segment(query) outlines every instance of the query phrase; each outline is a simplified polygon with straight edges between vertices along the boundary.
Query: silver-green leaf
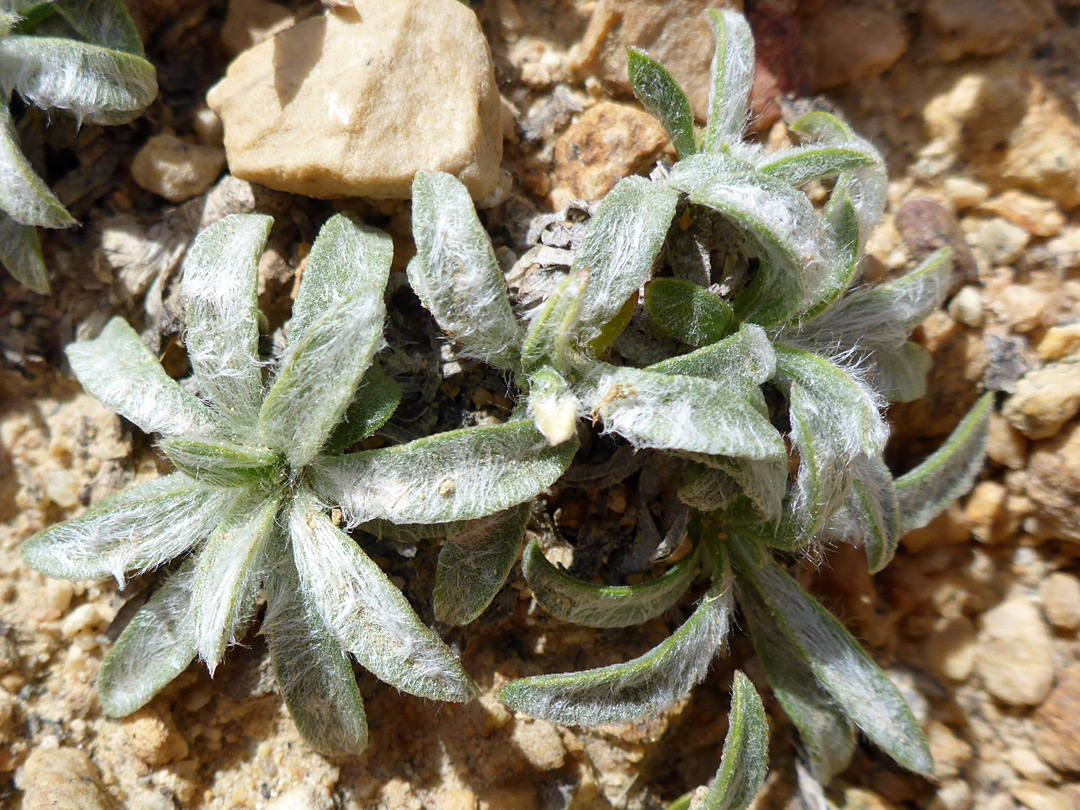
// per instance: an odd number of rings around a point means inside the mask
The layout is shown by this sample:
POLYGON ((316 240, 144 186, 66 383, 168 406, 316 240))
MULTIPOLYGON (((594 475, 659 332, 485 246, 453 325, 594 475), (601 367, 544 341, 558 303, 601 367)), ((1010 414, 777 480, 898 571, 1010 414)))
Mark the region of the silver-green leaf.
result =
POLYGON ((631 47, 628 51, 628 77, 634 93, 646 110, 659 120, 670 138, 679 158, 684 158, 697 152, 693 110, 685 93, 671 74, 661 63, 641 50, 631 47))
POLYGON ((753 36, 746 18, 739 13, 729 10, 708 9, 705 13, 717 43, 712 60, 708 126, 701 149, 707 152, 718 152, 730 144, 739 142, 747 122, 749 97, 754 78, 755 62, 755 50, 753 36))
POLYGON ((749 679, 737 669, 733 679, 731 707, 721 761, 717 774, 705 795, 692 803, 693 810, 745 810, 754 799, 764 782, 768 765, 769 728, 762 701, 749 679))

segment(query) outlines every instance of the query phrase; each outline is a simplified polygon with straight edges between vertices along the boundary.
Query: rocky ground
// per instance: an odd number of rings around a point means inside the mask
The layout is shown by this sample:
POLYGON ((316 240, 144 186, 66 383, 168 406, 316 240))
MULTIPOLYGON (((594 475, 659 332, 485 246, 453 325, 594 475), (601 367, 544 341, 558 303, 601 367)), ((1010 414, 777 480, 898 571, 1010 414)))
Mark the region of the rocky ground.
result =
MULTIPOLYGON (((259 210, 278 218, 260 269, 260 305, 276 327, 287 317, 294 278, 319 225, 335 207, 225 177, 221 133, 203 98, 233 55, 316 7, 251 0, 140 0, 132 6, 160 75, 162 98, 135 124, 107 129, 26 115, 24 141, 46 144, 30 153, 84 227, 46 239, 55 293, 41 298, 0 279, 0 803, 22 808, 354 808, 460 810, 658 808, 710 777, 720 757, 731 672, 736 665, 764 684, 746 639, 739 639, 690 699, 660 719, 587 733, 515 716, 492 697, 501 684, 543 663, 555 670, 601 665, 639 654, 669 633, 677 615, 617 633, 564 627, 535 609, 518 573, 477 624, 447 633, 485 694, 469 706, 437 705, 409 698, 360 672, 372 730, 370 750, 358 760, 329 761, 305 749, 275 691, 258 635, 232 651, 214 679, 194 665, 141 712, 120 722, 103 718, 92 686, 100 661, 148 584, 70 583, 45 579, 19 562, 18 547, 30 534, 135 481, 156 476, 168 468, 148 439, 81 392, 65 365, 61 347, 120 312, 134 322, 178 376, 185 367, 175 295, 177 268, 196 230, 227 212, 259 210)), ((893 469, 906 470, 940 442, 984 389, 999 392, 988 463, 974 490, 931 525, 906 537, 895 563, 871 580, 858 550, 840 548, 801 576, 863 640, 902 688, 927 731, 939 769, 933 782, 907 776, 867 746, 828 791, 828 802, 846 810, 1080 809, 1080 182, 1080 2, 1067 0, 760 0, 746 6, 760 47, 754 125, 767 144, 787 141, 784 117, 803 97, 837 109, 884 152, 890 168, 890 211, 870 244, 872 278, 888 278, 937 246, 951 244, 958 258, 957 288, 918 336, 937 361, 926 400, 891 409, 893 469)), ((705 0, 474 0, 495 60, 505 132, 504 178, 486 218, 508 266, 528 248, 528 223, 574 199, 597 199, 625 174, 648 171, 671 150, 660 127, 631 104, 621 55, 627 44, 641 44, 673 67, 702 111, 711 41, 700 15, 705 0)), ((477 421, 505 406, 505 384, 454 363, 430 331, 412 329, 419 308, 399 283, 391 296, 390 341, 396 370, 412 386, 394 423, 402 435, 477 421)), ((536 521, 586 536, 614 526, 631 538, 644 494, 659 485, 644 471, 608 487, 609 470, 587 469, 548 498, 536 521)), ((798 807, 792 731, 768 696, 774 766, 757 807, 798 807)), ((414 558, 372 547, 428 622, 434 552, 423 547, 414 558)), ((403 203, 347 203, 396 237, 400 270, 408 253, 409 213, 403 203)), ((593 567, 621 552, 600 547, 593 567)))

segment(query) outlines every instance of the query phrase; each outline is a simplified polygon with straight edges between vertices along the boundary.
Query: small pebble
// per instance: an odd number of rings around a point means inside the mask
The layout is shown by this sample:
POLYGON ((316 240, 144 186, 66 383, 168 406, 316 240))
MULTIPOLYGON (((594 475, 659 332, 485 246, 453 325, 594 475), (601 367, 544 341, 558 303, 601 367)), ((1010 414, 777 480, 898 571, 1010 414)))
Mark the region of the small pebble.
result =
POLYGON ((985 310, 983 298, 978 288, 971 286, 964 286, 948 304, 948 315, 958 322, 972 328, 977 328, 983 323, 985 310))
POLYGON ((1039 594, 1047 620, 1054 626, 1063 630, 1073 631, 1080 627, 1080 579, 1071 574, 1058 572, 1052 574, 1044 580, 1040 586, 1039 594))
POLYGON ((1037 352, 1042 360, 1047 362, 1060 359, 1080 350, 1080 323, 1070 324, 1050 327, 1037 347, 1037 352))
POLYGON ((1023 747, 1014 747, 1008 751, 1007 756, 1014 770, 1025 778, 1037 782, 1052 782, 1055 778, 1054 771, 1044 762, 1037 755, 1032 749, 1023 747))
POLYGON ((944 193, 958 210, 962 210, 978 206, 985 202, 990 196, 990 189, 986 184, 966 177, 957 176, 947 178, 943 184, 944 193))
POLYGON ((968 810, 973 804, 972 790, 966 781, 957 779, 945 783, 939 788, 935 797, 929 804, 929 810, 968 810))
POLYGON ((1051 638, 1038 610, 1032 602, 1021 598, 1015 598, 1001 604, 984 614, 976 658, 976 667, 986 688, 994 697, 1009 705, 1038 705, 1048 696, 1053 685, 1055 668, 1051 638))
POLYGON ((131 166, 132 176, 137 185, 174 203, 180 203, 205 192, 218 178, 225 167, 225 152, 219 148, 197 144, 190 144, 170 134, 160 134, 151 137, 135 156, 131 166))

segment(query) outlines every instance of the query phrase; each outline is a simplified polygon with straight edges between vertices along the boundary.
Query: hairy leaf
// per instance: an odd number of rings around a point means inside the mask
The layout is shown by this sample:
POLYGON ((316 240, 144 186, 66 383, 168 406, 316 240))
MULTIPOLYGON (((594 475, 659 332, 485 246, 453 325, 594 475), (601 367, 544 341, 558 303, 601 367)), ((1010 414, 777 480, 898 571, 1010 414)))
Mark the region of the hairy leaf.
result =
POLYGON ((287 527, 302 591, 312 604, 334 639, 366 668, 382 680, 410 694, 446 701, 464 702, 476 697, 478 690, 449 648, 420 621, 406 599, 381 570, 354 542, 331 522, 309 491, 301 490, 294 498, 287 527))
POLYGON ((255 613, 255 601, 267 564, 265 554, 280 502, 280 497, 264 497, 260 494, 249 494, 239 498, 210 536, 198 558, 193 584, 192 601, 199 656, 205 661, 212 676, 226 649, 242 637, 255 613))
POLYGON ((266 581, 267 609, 261 631, 266 637, 278 684, 292 718, 305 741, 320 753, 331 756, 357 755, 367 746, 368 730, 363 701, 349 660, 320 617, 310 598, 301 591, 299 578, 291 553, 282 554, 266 581))
POLYGON ((210 533, 238 495, 234 492, 206 488, 180 472, 129 489, 100 502, 79 518, 56 524, 30 538, 23 547, 22 556, 28 565, 51 576, 72 579, 101 579, 113 577, 122 585, 126 574, 146 571, 183 554, 210 533))
POLYGON ((413 182, 413 232, 417 253, 408 266, 409 283, 421 301, 448 335, 463 346, 464 355, 506 369, 516 366, 521 331, 510 305, 506 285, 489 237, 480 222, 469 192, 459 180, 446 173, 418 172, 413 182))
POLYGON ((162 440, 161 446, 175 466, 193 479, 209 486, 225 487, 246 486, 268 476, 279 461, 279 456, 266 448, 176 438, 162 440))
POLYGON ((732 611, 730 574, 726 572, 714 579, 714 584, 688 620, 669 638, 645 654, 628 662, 586 671, 528 677, 513 682, 500 691, 498 698, 512 708, 532 716, 565 725, 590 726, 615 723, 626 723, 664 711, 683 697, 704 678, 711 662, 725 642, 732 611))
POLYGON ((692 582, 698 567, 699 557, 698 549, 670 568, 660 576, 644 584, 632 586, 608 586, 582 582, 563 572, 547 560, 537 541, 531 541, 525 551, 522 564, 523 572, 535 599, 549 613, 558 619, 579 625, 601 628, 627 627, 640 624, 662 614, 674 604, 692 582))
POLYGON ((755 64, 755 53, 753 36, 746 18, 735 11, 709 9, 705 13, 714 34, 716 45, 712 60, 708 126, 702 147, 705 152, 718 152, 729 144, 738 142, 746 125, 750 92, 753 83, 755 64))
POLYGON ((571 336, 579 320, 588 283, 588 273, 580 272, 569 275, 547 300, 532 322, 525 336, 521 351, 521 361, 524 371, 531 374, 546 366, 563 373, 569 366, 568 350, 571 336))
POLYGON ((587 409, 602 420, 606 430, 624 437, 635 446, 761 459, 781 456, 786 452, 780 434, 744 397, 734 396, 728 386, 703 378, 680 375, 659 374, 653 371, 611 366, 597 363, 589 381, 583 388, 582 398, 587 409))
POLYGON ((726 336, 733 318, 731 307, 722 299, 696 284, 675 279, 662 278, 651 281, 646 288, 645 302, 651 319, 664 331, 685 343, 695 346, 703 346, 716 343, 726 336))
POLYGON ((852 489, 849 504, 865 550, 870 573, 877 573, 887 566, 895 554, 901 533, 900 510, 896 488, 891 474, 881 457, 858 456, 852 463, 852 489))
POLYGON ((939 449, 918 466, 895 481, 903 532, 925 526, 959 496, 969 490, 983 464, 989 437, 989 424, 993 403, 993 395, 989 393, 983 395, 939 449))
MULTIPOLYGON (((10 112, 6 104, 0 104, 0 211, 5 212, 15 223, 26 226, 39 226, 53 228, 64 228, 75 224, 75 220, 33 169, 21 149, 18 135, 10 112)), ((9 237, 4 233, 5 242, 9 237)))
POLYGON ((258 266, 273 220, 270 216, 251 214, 233 214, 216 221, 199 234, 185 258, 181 289, 187 324, 184 339, 194 374, 202 394, 236 433, 249 433, 256 423, 262 399, 262 367, 259 361, 258 343, 259 339, 257 290, 258 266))
POLYGON ((137 56, 144 57, 144 51, 137 29, 126 8, 121 0, 56 0, 51 5, 79 35, 91 43, 137 56))
POLYGON ((761 565, 754 561, 743 540, 736 539, 731 545, 734 551, 734 564, 743 581, 755 589, 780 627, 801 653, 819 684, 833 699, 841 711, 851 720, 879 747, 902 766, 920 774, 932 774, 933 761, 924 736, 896 687, 881 671, 846 629, 773 561, 766 557, 761 565))
POLYGON ((801 186, 812 181, 833 177, 845 171, 872 164, 881 159, 875 150, 865 147, 860 140, 846 144, 828 144, 801 146, 781 151, 764 157, 756 163, 759 171, 795 187, 801 186))
POLYGON ((402 393, 400 386, 377 365, 373 365, 366 372, 343 416, 324 446, 323 451, 331 455, 339 453, 375 433, 391 418, 401 401, 402 393))
POLYGON ((646 110, 659 120, 670 138, 679 158, 685 158, 697 152, 697 145, 694 130, 694 114, 686 94, 672 75, 661 63, 640 49, 628 48, 628 75, 633 92, 646 110))
POLYGON ((741 319, 768 326, 784 323, 802 314, 815 303, 818 289, 829 276, 837 261, 838 247, 832 233, 804 194, 779 180, 761 174, 748 165, 725 154, 700 154, 677 163, 669 177, 670 184, 688 194, 691 201, 716 210, 740 229, 756 249, 760 262, 759 272, 734 301, 735 314, 741 319))
POLYGON ((35 227, 20 225, 0 209, 0 262, 16 280, 33 291, 42 294, 48 294, 50 287, 40 243, 35 227))
MULTIPOLYGON (((786 456, 763 459, 730 458, 719 456, 705 456, 690 453, 688 457, 721 473, 736 484, 738 491, 746 496, 763 519, 773 521, 780 519, 783 501, 788 481, 788 460, 786 456)), ((717 484, 724 486, 719 480, 714 478, 717 484)))
POLYGON ((762 701, 748 678, 741 671, 735 670, 728 726, 720 766, 710 788, 700 802, 693 805, 698 810, 745 810, 753 800, 764 782, 768 766, 769 729, 762 701))
POLYGON ((632 175, 621 180, 607 196, 590 222, 575 256, 572 271, 586 271, 588 279, 579 317, 575 329, 582 342, 587 343, 600 335, 603 326, 618 314, 625 302, 647 281, 665 240, 679 197, 675 189, 632 175))
POLYGON ((776 372, 776 355, 771 341, 763 329, 753 324, 742 324, 736 333, 720 341, 685 354, 665 360, 647 367, 648 371, 665 374, 698 376, 729 384, 734 388, 746 392, 755 389, 774 377, 776 372))
POLYGON ((475 427, 442 433, 397 446, 320 459, 312 467, 311 479, 321 497, 341 507, 351 526, 380 518, 396 523, 439 523, 480 518, 526 502, 553 483, 567 469, 578 447, 576 440, 552 448, 531 422, 518 421, 496 426, 475 427))
POLYGON ((144 606, 137 612, 105 657, 97 676, 97 688, 103 711, 108 717, 123 717, 144 706, 165 686, 186 669, 196 656, 197 648, 191 604, 191 582, 194 565, 189 561, 184 564, 159 587, 144 606))
POLYGON ((0 40, 0 87, 7 96, 15 89, 28 102, 42 109, 56 108, 70 111, 78 120, 104 124, 118 124, 130 120, 154 100, 157 94, 156 70, 148 61, 132 54, 70 39, 12 34, 0 40))
POLYGON ((466 523, 449 534, 439 555, 434 592, 434 612, 437 620, 446 624, 465 625, 477 618, 489 605, 505 582, 517 558, 523 539, 531 508, 531 503, 524 503, 507 511, 466 523))
POLYGON ((123 318, 117 316, 109 320, 97 338, 67 345, 65 352, 73 371, 85 390, 108 407, 131 421, 146 433, 160 433, 164 435, 220 439, 228 437, 224 425, 213 412, 168 376, 157 359, 123 318))
POLYGON ((912 342, 906 342, 896 350, 879 349, 869 355, 869 381, 873 388, 878 391, 891 402, 910 402, 924 397, 927 390, 927 377, 933 365, 932 355, 921 346, 912 342))
POLYGON ((798 730, 816 778, 824 784, 847 767, 856 746, 856 739, 850 724, 836 707, 831 697, 820 687, 798 647, 792 643, 753 588, 737 585, 736 590, 738 602, 748 626, 754 647, 774 694, 789 718, 798 730))

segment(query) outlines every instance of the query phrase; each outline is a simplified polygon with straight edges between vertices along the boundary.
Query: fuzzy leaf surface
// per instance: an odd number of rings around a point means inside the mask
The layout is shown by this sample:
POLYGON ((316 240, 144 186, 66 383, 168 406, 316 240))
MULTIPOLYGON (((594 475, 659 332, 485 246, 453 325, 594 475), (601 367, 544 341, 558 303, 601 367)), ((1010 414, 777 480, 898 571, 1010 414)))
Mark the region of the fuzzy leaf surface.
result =
POLYGON ((409 282, 421 301, 448 335, 463 346, 465 356, 508 370, 516 366, 521 330, 510 306, 506 284, 489 236, 479 220, 469 192, 457 178, 445 173, 418 172, 412 184, 413 214, 413 233, 418 253, 408 265, 409 282))
POLYGON ((324 315, 328 309, 337 306, 341 301, 362 295, 371 289, 381 294, 386 287, 393 255, 392 237, 382 231, 364 224, 354 214, 336 214, 322 226, 311 250, 292 310, 289 332, 289 342, 294 345, 304 336, 308 329, 324 315))
POLYGON ((221 520, 221 515, 231 507, 238 493, 212 489, 198 483, 182 473, 175 473, 129 489, 95 504, 84 516, 57 524, 31 537, 23 547, 22 556, 28 565, 51 576, 69 579, 104 579, 112 576, 121 584, 128 573, 147 571, 182 554, 206 537, 221 520))
POLYGON ((135 424, 146 433, 160 433, 166 436, 180 435, 191 438, 226 438, 225 426, 214 413, 167 375, 160 363, 124 319, 118 316, 109 320, 97 338, 67 345, 65 352, 73 371, 85 390, 108 407, 135 424))
POLYGON ((434 592, 434 611, 436 620, 447 624, 466 625, 478 617, 488 606, 506 581, 520 551, 532 504, 527 502, 506 511, 465 523, 449 534, 439 555, 434 592))
POLYGON ((34 227, 19 224, 9 217, 4 211, 0 210, 0 262, 12 277, 31 290, 40 294, 48 294, 50 286, 39 239, 34 227))
POLYGON ((764 782, 768 767, 769 728, 762 701, 749 679, 737 669, 734 674, 728 732, 724 744, 721 762, 714 781, 702 801, 691 806, 698 810, 745 810, 753 800, 764 782))
POLYGON ((286 552, 268 575, 266 582, 267 611, 261 627, 266 637, 278 684, 292 718, 305 741, 320 753, 330 756, 358 755, 367 746, 368 730, 364 705, 350 661, 319 616, 309 597, 303 593, 292 555, 286 552))
POLYGON ((755 68, 755 49, 753 35, 745 16, 733 11, 708 9, 705 14, 713 32, 716 43, 711 65, 711 80, 709 102, 709 121, 702 148, 707 152, 719 152, 726 145, 740 141, 747 122, 748 106, 755 68))
POLYGON ((771 614, 769 609, 752 587, 736 586, 737 599, 749 629, 752 642, 774 694, 798 731, 809 758, 815 777, 825 785, 833 776, 846 768, 856 747, 856 739, 850 724, 836 707, 832 699, 818 684, 808 664, 800 651, 790 640, 771 614))
POLYGON ((258 266, 273 220, 270 216, 251 214, 233 214, 216 221, 201 232, 188 252, 184 265, 181 289, 187 324, 184 340, 193 371, 201 392, 233 430, 239 433, 249 431, 256 424, 262 400, 262 367, 259 361, 258 344, 259 339, 257 289, 258 266))
POLYGON ((212 676, 228 647, 242 637, 255 612, 255 601, 266 566, 265 554, 280 502, 280 497, 265 497, 260 493, 247 493, 236 500, 233 507, 210 536, 199 556, 193 581, 192 601, 199 656, 205 661, 212 676))
POLYGON ((679 197, 676 189, 635 176, 630 176, 621 180, 607 196, 588 225, 585 235, 575 255, 572 272, 587 271, 588 281, 576 329, 582 342, 587 343, 600 335, 604 325, 617 315, 625 303, 650 277, 653 265, 663 246, 679 197))
POLYGON ((556 481, 568 467, 578 447, 576 439, 553 448, 531 422, 517 421, 495 426, 474 427, 441 433, 402 445, 320 459, 311 469, 311 481, 322 498, 341 507, 350 526, 381 518, 396 523, 440 523, 484 517, 528 501, 556 481))
POLYGON ((571 337, 579 321, 589 280, 587 272, 570 274, 547 300, 526 332, 521 351, 521 360, 524 371, 530 374, 548 366, 561 373, 566 371, 569 364, 568 351, 571 337))
POLYGON ((694 114, 687 96, 671 73, 658 61, 639 49, 631 47, 628 51, 628 77, 634 93, 645 109, 659 121, 666 131, 680 159, 698 152, 694 128, 694 114))
POLYGON ((894 557, 901 534, 901 519, 899 502, 893 477, 881 457, 858 456, 852 463, 852 489, 849 503, 862 539, 870 573, 876 573, 884 569, 894 557))
POLYGON ((333 525, 310 492, 301 491, 295 497, 288 519, 288 530, 301 588, 336 641, 379 679, 411 694, 444 701, 465 702, 478 695, 478 691, 458 660, 444 643, 421 622, 401 592, 354 541, 333 525))
POLYGON ((193 565, 188 561, 166 580, 135 615, 107 654, 98 673, 96 685, 104 713, 110 717, 124 717, 145 705, 165 686, 186 669, 196 656, 197 648, 191 605, 191 581, 193 565))
POLYGON ((663 278, 653 280, 646 288, 645 302, 651 319, 664 331, 685 343, 696 347, 716 343, 726 336, 733 318, 732 308, 725 301, 695 283, 674 279, 663 278))
POLYGON ((123 123, 131 119, 152 102, 157 95, 156 71, 148 61, 132 54, 70 39, 12 34, 0 40, 0 86, 8 96, 14 89, 29 103, 42 109, 62 109, 71 112, 78 120, 104 124, 123 123))
POLYGON ((933 358, 921 345, 908 341, 895 350, 880 349, 871 353, 868 359, 870 364, 869 379, 872 386, 891 402, 912 402, 925 396, 927 389, 927 377, 933 365, 933 358))
POLYGON ((839 251, 832 233, 804 194, 779 180, 762 174, 743 162, 724 154, 700 154, 677 163, 669 177, 669 184, 689 195, 691 201, 716 210, 746 234, 758 252, 761 266, 757 276, 734 301, 735 315, 763 326, 771 326, 789 321, 803 313, 815 303, 819 288, 826 282, 838 259, 839 251))
POLYGON ((589 726, 626 723, 662 712, 686 695, 690 689, 704 678, 711 662, 725 642, 732 614, 731 575, 726 572, 718 578, 688 620, 669 638, 645 654, 628 662, 586 671, 528 677, 513 682, 501 690, 498 697, 505 704, 528 715, 564 725, 589 726))
POLYGON ((527 411, 536 426, 553 447, 574 438, 578 415, 582 405, 573 392, 569 384, 557 371, 550 367, 545 367, 530 375, 528 385, 529 389, 527 411))
POLYGON ((0 104, 0 211, 4 212, 18 225, 63 228, 75 224, 75 220, 38 175, 34 171, 28 159, 24 156, 12 116, 6 104, 0 104))
POLYGON ((657 373, 653 371, 596 364, 592 378, 583 388, 582 399, 587 409, 604 421, 605 431, 622 436, 635 446, 758 459, 782 456, 785 450, 780 434, 744 397, 733 396, 730 387, 705 378, 657 373))
POLYGON ((760 564, 754 561, 745 541, 736 539, 732 544, 736 569, 745 583, 754 588, 780 627, 802 654, 820 686, 833 698, 840 710, 880 748, 902 766, 919 774, 933 773, 933 760, 922 732, 896 687, 884 674, 844 627, 769 557, 760 564))
POLYGON ((142 57, 144 53, 138 30, 121 0, 55 0, 52 5, 72 28, 83 38, 94 44, 142 57))
POLYGON ((403 394, 399 385, 376 364, 368 369, 348 406, 342 419, 335 428, 323 449, 325 453, 332 455, 346 450, 354 444, 372 435, 390 419, 400 403, 403 394))
POLYGON ((665 360, 647 367, 647 371, 672 375, 690 375, 728 384, 734 389, 746 393, 756 389, 776 375, 776 355, 771 341, 763 329, 753 324, 743 324, 735 334, 694 351, 665 360))
POLYGON ((993 395, 989 393, 983 395, 950 435, 944 444, 922 463, 895 481, 903 530, 908 531, 925 526, 958 497, 969 490, 983 465, 989 438, 989 422, 993 407, 993 395))
POLYGON ((801 186, 812 181, 834 177, 842 172, 870 165, 881 159, 874 149, 865 147, 859 141, 846 144, 818 144, 791 148, 765 157, 755 164, 759 171, 795 187, 801 186))
POLYGON ((660 576, 646 583, 633 586, 607 586, 583 582, 568 575, 547 560, 537 541, 531 541, 525 550, 522 566, 524 575, 535 599, 549 613, 559 619, 577 625, 601 628, 627 627, 641 624, 662 614, 675 603, 691 584, 697 571, 699 559, 698 549, 667 570, 660 576))
POLYGON ((220 487, 247 486, 269 475, 279 460, 279 456, 266 448, 177 438, 163 440, 160 445, 175 466, 191 478, 206 485, 220 487))

